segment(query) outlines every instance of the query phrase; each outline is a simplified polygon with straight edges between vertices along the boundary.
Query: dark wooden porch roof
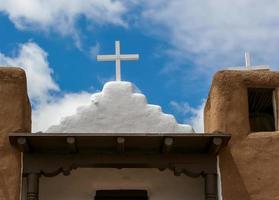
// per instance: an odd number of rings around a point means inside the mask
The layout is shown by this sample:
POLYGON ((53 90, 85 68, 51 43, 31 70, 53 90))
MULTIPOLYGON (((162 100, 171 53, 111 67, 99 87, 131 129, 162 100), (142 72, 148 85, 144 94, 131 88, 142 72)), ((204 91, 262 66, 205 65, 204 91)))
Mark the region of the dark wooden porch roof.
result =
POLYGON ((97 133, 36 133, 32 134, 28 133, 12 133, 9 137, 11 144, 19 150, 24 153, 23 160, 23 176, 27 177, 28 186, 27 191, 27 199, 38 199, 39 178, 43 175, 49 177, 55 176, 61 173, 65 175, 69 175, 73 169, 101 167, 110 168, 156 168, 161 170, 168 169, 172 170, 175 175, 185 174, 191 177, 197 177, 202 176, 205 180, 205 200, 217 199, 217 155, 220 149, 228 143, 231 135, 225 134, 171 134, 149 133, 140 134, 138 133, 131 134, 97 133))
POLYGON ((11 145, 17 148, 22 152, 35 153, 72 153, 76 152, 83 153, 89 152, 90 153, 111 153, 120 151, 124 152, 153 153, 161 153, 167 151, 173 153, 189 153, 193 154, 198 153, 207 153, 212 150, 218 153, 219 149, 227 144, 230 138, 230 134, 213 134, 197 133, 193 134, 183 133, 168 134, 156 133, 146 133, 142 134, 138 133, 122 133, 124 134, 114 133, 12 133, 9 137, 11 145))

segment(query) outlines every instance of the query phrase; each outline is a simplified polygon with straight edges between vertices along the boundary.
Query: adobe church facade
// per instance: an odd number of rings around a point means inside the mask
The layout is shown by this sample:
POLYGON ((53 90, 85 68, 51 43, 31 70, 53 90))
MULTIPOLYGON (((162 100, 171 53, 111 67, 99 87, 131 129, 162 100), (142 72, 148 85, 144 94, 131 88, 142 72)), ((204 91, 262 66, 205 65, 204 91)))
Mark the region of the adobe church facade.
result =
POLYGON ((124 186, 116 189, 138 189, 137 193, 145 199, 145 191, 149 192, 151 200, 162 199, 155 196, 160 193, 164 193, 165 199, 174 199, 174 193, 179 194, 175 199, 204 199, 211 200, 219 198, 216 192, 220 192, 219 199, 230 200, 248 199, 259 200, 273 200, 279 196, 278 186, 279 180, 276 175, 279 170, 277 166, 279 151, 277 125, 277 114, 279 78, 279 73, 267 71, 221 71, 214 76, 205 109, 205 131, 208 135, 183 134, 183 131, 178 134, 169 134, 139 135, 135 138, 125 134, 120 137, 114 135, 104 138, 102 134, 89 136, 76 134, 67 136, 58 134, 53 136, 48 134, 44 136, 33 134, 25 135, 31 132, 31 109, 27 94, 25 72, 17 68, 0 68, 0 119, 0 199, 7 200, 26 199, 26 190, 30 191, 27 200, 49 199, 56 190, 59 200, 69 193, 74 194, 84 189, 81 199, 95 199, 88 194, 86 188, 97 188, 100 193, 100 199, 110 198, 103 196, 101 189, 115 189, 117 184, 124 186), (87 154, 88 149, 95 152, 106 150, 115 151, 114 157, 105 157, 95 154, 96 158, 93 162, 88 162, 92 157, 75 157, 76 153, 87 152, 83 156, 87 154), (49 151, 61 153, 59 159, 65 165, 57 170, 57 174, 53 174, 52 167, 56 167, 54 156, 40 157, 49 151), (40 177, 41 185, 38 184, 38 175, 29 176, 29 184, 22 175, 27 170, 32 171, 42 169, 40 177), (73 170, 82 166, 109 167, 115 168, 108 171, 103 167, 90 172, 88 168, 73 170), (150 186, 139 188, 127 187, 132 184, 139 185, 140 182, 150 186), (60 173, 64 174, 73 173, 68 176, 59 175, 49 179, 45 176, 53 176, 60 173), (151 156, 147 160, 141 152, 148 152, 151 156), (129 158, 122 156, 125 151, 133 155, 129 158), (79 185, 82 178, 87 184, 83 187, 79 185), (172 176, 185 173, 189 176, 172 176), (126 168, 130 168, 120 171, 116 168, 126 168), (154 155, 158 148, 161 153, 154 155), (132 159, 135 155, 142 159, 132 159), (63 193, 58 187, 63 186, 63 193), (39 188, 41 193, 36 197, 39 188), (113 137, 117 139, 114 145, 113 137), (70 150, 65 154, 64 149, 70 150), (230 133, 231 137, 223 133, 230 133), (67 162, 71 169, 67 168, 67 162), (33 151, 37 154, 28 153, 33 151), (133 154, 136 149, 137 154, 133 154), (75 185, 70 184, 75 181, 75 185), (95 183, 100 185, 90 185, 95 183), (115 149, 111 149, 115 145, 115 149))

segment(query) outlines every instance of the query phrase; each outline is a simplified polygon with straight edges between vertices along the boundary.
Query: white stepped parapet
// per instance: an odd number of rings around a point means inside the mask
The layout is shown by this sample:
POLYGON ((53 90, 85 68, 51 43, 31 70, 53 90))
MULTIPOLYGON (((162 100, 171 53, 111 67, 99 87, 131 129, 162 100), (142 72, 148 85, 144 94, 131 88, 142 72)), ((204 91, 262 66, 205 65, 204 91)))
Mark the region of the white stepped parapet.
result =
POLYGON ((176 133, 194 133, 193 129, 190 125, 178 124, 173 115, 163 113, 160 106, 148 104, 145 96, 142 94, 134 92, 134 88, 131 82, 123 82, 116 81, 112 82, 109 82, 104 85, 102 92, 93 94, 92 97, 92 103, 88 106, 81 107, 77 110, 76 114, 65 118, 57 125, 51 127, 45 132, 88 133, 96 132, 101 133, 176 133))

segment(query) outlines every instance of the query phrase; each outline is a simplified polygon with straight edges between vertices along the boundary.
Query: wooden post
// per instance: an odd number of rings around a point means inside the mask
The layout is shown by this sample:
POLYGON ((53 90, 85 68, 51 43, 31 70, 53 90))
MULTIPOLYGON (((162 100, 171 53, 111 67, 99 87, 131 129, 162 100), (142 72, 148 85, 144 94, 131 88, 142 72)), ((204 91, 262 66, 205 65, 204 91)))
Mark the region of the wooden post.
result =
POLYGON ((29 175, 28 173, 27 180, 27 200, 39 200, 39 174, 34 173, 30 173, 29 175))
POLYGON ((205 200, 217 200, 217 174, 205 174, 204 179, 205 177, 205 200))

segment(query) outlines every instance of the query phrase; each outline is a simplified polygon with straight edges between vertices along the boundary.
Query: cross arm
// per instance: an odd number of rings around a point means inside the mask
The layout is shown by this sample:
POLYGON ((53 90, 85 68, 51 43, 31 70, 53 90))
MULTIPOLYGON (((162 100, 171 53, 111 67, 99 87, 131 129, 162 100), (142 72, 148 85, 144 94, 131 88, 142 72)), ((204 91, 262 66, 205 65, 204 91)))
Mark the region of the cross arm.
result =
POLYGON ((226 69, 228 70, 238 70, 242 71, 257 70, 270 70, 270 67, 266 65, 261 65, 257 66, 253 66, 247 67, 243 66, 235 67, 230 67, 226 69))
POLYGON ((124 54, 119 56, 120 58, 120 60, 138 60, 139 58, 139 54, 124 54))
POLYGON ((97 61, 114 61, 118 58, 117 57, 116 55, 97 55, 97 61))

